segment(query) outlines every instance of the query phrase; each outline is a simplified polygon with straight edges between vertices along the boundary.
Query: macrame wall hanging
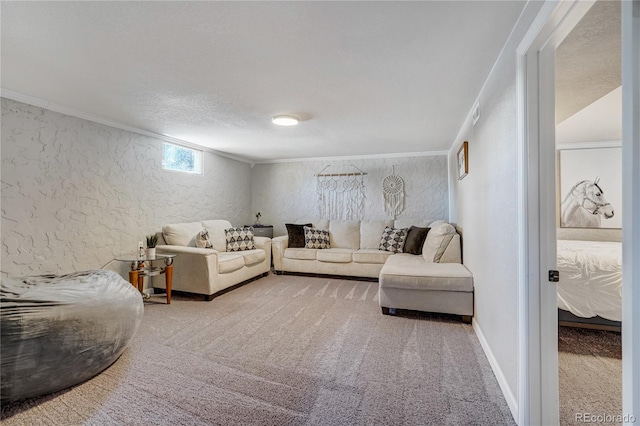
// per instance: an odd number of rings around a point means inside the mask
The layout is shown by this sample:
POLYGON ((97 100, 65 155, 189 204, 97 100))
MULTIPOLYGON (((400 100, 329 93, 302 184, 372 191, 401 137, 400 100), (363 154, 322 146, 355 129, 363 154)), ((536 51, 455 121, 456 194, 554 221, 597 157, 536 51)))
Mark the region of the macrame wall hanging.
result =
POLYGON ((359 171, 350 173, 322 173, 331 166, 328 165, 317 174, 315 175, 317 180, 317 199, 318 211, 320 218, 332 220, 360 220, 364 218, 364 177, 367 173, 352 165, 350 165, 359 171))
POLYGON ((404 183, 403 179, 395 174, 395 167, 393 165, 392 174, 384 178, 382 183, 385 215, 392 216, 395 220, 404 208, 404 183))

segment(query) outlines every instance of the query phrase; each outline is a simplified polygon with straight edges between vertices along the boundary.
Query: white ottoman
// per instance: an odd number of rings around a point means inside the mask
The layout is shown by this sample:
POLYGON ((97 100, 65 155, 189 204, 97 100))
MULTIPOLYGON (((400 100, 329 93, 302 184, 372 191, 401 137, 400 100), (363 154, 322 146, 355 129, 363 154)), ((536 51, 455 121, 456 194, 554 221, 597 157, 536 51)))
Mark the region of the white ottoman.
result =
POLYGON ((474 312, 473 293, 473 277, 471 273, 464 265, 457 263, 433 263, 427 262, 420 256, 408 254, 397 254, 390 257, 383 266, 379 276, 379 301, 383 314, 388 314, 390 309, 404 309, 460 315, 463 321, 469 323, 474 312))

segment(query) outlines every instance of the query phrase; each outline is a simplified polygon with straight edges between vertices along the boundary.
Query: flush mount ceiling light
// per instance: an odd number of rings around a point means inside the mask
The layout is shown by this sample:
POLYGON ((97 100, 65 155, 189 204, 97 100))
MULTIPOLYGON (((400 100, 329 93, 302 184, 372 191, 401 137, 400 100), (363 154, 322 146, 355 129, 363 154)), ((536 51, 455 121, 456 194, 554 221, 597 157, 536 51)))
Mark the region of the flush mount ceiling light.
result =
POLYGON ((296 117, 284 115, 280 115, 272 117, 272 122, 277 125, 284 126, 292 126, 297 125, 299 121, 296 117))

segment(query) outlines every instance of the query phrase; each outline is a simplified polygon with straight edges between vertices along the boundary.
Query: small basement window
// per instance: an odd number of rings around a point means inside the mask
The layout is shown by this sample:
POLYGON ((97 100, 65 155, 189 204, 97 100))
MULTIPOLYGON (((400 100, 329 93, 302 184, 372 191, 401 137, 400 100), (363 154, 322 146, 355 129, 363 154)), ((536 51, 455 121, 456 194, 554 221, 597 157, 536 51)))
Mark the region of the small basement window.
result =
POLYGON ((202 151, 201 151, 186 147, 169 143, 164 143, 164 152, 162 165, 163 169, 167 170, 183 172, 195 174, 202 174, 202 151))

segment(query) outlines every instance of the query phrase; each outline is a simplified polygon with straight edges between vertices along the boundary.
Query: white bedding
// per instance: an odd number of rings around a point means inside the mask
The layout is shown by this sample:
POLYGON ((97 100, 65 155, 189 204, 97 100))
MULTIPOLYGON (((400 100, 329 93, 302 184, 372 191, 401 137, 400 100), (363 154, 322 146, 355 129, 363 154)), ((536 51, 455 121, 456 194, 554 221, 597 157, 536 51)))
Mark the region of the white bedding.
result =
POLYGON ((617 242, 576 241, 572 240, 558 240, 557 245, 558 270, 560 274, 560 280, 558 284, 558 307, 571 312, 576 316, 588 318, 598 316, 615 321, 622 321, 622 281, 621 264, 622 256, 621 243, 617 242))

